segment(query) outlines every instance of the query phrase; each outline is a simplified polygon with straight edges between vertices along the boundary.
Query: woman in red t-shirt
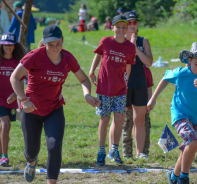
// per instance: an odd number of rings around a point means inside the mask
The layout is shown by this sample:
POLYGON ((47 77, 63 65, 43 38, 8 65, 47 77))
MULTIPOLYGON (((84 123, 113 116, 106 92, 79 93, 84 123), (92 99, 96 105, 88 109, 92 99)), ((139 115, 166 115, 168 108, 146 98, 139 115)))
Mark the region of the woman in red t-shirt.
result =
POLYGON ((25 179, 29 182, 33 181, 35 174, 35 168, 40 147, 42 127, 44 127, 46 138, 48 152, 47 173, 47 183, 51 184, 56 183, 58 176, 61 164, 62 142, 64 133, 65 121, 63 110, 63 104, 65 104, 62 94, 62 87, 68 75, 68 72, 72 71, 82 85, 85 98, 88 103, 94 107, 99 105, 100 101, 90 95, 91 91, 91 85, 88 78, 81 69, 75 57, 69 52, 62 49, 63 39, 61 30, 58 26, 50 25, 43 30, 43 39, 39 44, 41 47, 30 52, 23 58, 11 77, 11 83, 16 93, 21 100, 23 108, 21 117, 21 121, 25 144, 25 149, 24 154, 28 162, 24 172, 25 179), (25 95, 20 84, 20 78, 28 71, 28 83, 25 95))
POLYGON ((0 165, 3 166, 9 166, 8 151, 9 133, 11 125, 10 126, 10 121, 16 121, 16 110, 18 106, 16 99, 16 95, 13 90, 10 82, 10 78, 11 74, 19 63, 19 61, 26 53, 26 51, 22 44, 18 42, 16 42, 16 38, 14 34, 7 32, 9 33, 4 33, 1 38, 0 45, 0 87, 1 85, 0 92, 0 165))

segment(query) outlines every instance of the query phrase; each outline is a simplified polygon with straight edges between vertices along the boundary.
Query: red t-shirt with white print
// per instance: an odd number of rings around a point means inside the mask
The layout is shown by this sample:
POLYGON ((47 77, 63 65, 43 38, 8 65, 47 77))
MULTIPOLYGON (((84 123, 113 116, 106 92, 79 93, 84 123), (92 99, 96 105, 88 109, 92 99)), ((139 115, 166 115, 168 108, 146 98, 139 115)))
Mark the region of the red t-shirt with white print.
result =
POLYGON ((15 109, 18 108, 17 100, 10 104, 7 103, 7 99, 14 91, 11 85, 10 81, 10 77, 12 73, 19 63, 15 58, 8 59, 2 58, 2 62, 0 66, 0 106, 5 106, 3 107, 15 109))
POLYGON ((62 59, 58 65, 54 65, 48 57, 46 53, 46 47, 44 46, 30 52, 20 61, 23 66, 28 70, 28 83, 26 91, 26 96, 30 98, 30 99, 37 109, 32 112, 33 114, 37 114, 42 116, 46 116, 56 109, 65 104, 64 100, 62 96, 62 87, 68 75, 68 72, 73 71, 71 72, 76 73, 80 68, 79 64, 73 55, 69 52, 65 50, 61 51, 62 55, 62 59))
POLYGON ((94 50, 94 52, 100 55, 102 55, 102 59, 99 72, 98 78, 98 82, 96 92, 98 94, 104 95, 109 97, 125 95, 127 94, 127 86, 126 84, 127 80, 126 65, 129 64, 135 64, 135 45, 128 40, 127 39, 124 43, 120 43, 116 42, 113 36, 109 37, 106 37, 102 38, 99 45, 97 49, 94 50))

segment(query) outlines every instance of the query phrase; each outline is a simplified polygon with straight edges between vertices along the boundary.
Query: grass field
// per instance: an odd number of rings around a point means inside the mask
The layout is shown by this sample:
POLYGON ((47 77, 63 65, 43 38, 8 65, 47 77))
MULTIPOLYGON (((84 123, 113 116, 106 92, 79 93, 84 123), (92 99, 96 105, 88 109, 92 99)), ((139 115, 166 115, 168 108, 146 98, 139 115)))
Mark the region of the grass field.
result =
MULTIPOLYGON (((95 162, 98 150, 98 133, 99 116, 95 115, 95 109, 91 107, 85 102, 80 84, 72 73, 70 73, 64 85, 63 92, 66 103, 64 109, 66 124, 62 155, 62 168, 96 168, 94 164, 95 162)), ((166 124, 168 124, 171 130, 181 144, 181 140, 177 135, 175 129, 171 126, 170 109, 170 105, 174 90, 174 85, 169 85, 159 97, 155 108, 151 113, 151 143, 149 161, 142 161, 133 159, 129 160, 124 160, 123 166, 118 166, 108 161, 107 166, 103 169, 121 169, 144 168, 173 168, 179 155, 179 149, 177 148, 167 154, 166 164, 165 161, 165 155, 157 143, 166 124)), ((173 58, 178 58, 179 53, 182 49, 186 49, 190 50, 192 42, 197 41, 195 29, 196 30, 197 26, 185 25, 180 25, 168 26, 169 25, 155 28, 139 28, 139 35, 144 36, 149 39, 155 62, 161 55, 163 61, 168 61, 173 58)), ((165 173, 150 173, 142 174, 136 173, 120 175, 114 174, 68 174, 60 175, 59 179, 59 183, 167 183, 165 173)), ((84 68, 85 73, 88 74, 94 55, 92 46, 84 44, 82 37, 84 36, 90 45, 98 46, 100 39, 105 36, 114 35, 111 31, 105 32, 101 31, 84 33, 68 34, 68 29, 64 23, 61 27, 64 35, 64 48, 72 53, 77 59, 81 67, 84 68)), ((0 170, 7 170, 24 169, 26 162, 23 154, 24 146, 22 132, 20 122, 18 121, 12 123, 10 134, 9 155, 11 167, 5 168, 0 167, 0 170)), ((153 91, 167 69, 171 69, 184 65, 179 62, 174 63, 169 62, 169 66, 164 68, 155 68, 151 67, 154 83, 153 91)), ((46 168, 47 157, 47 153, 44 130, 42 136, 42 144, 38 161, 38 168, 46 168)), ((1 175, 0 183, 25 183, 22 175, 1 175)), ((38 27, 36 31, 36 43, 32 45, 32 49, 36 48, 38 43, 42 37, 42 33, 43 27, 38 27)), ((37 175, 34 183, 45 183, 45 176, 37 175)), ((192 172, 191 177, 191 183, 197 183, 197 174, 192 172)), ((96 96, 94 85, 92 91, 92 95, 96 96)), ((196 160, 192 167, 197 168, 196 160)), ((121 146, 120 144, 120 154, 122 155, 121 146)), ((105 145, 108 146, 108 141, 105 145)))

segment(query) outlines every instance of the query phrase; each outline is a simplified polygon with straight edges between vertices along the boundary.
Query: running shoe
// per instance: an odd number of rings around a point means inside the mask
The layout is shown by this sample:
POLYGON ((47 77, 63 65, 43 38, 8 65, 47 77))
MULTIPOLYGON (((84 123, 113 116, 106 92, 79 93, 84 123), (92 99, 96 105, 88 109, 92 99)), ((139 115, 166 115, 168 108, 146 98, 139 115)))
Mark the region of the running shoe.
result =
POLYGON ((148 157, 145 153, 141 153, 135 158, 140 159, 148 159, 148 157))
POLYGON ((177 181, 173 181, 171 178, 172 171, 168 171, 167 173, 167 177, 169 184, 177 184, 177 181))
POLYGON ((32 182, 35 176, 35 169, 37 162, 37 160, 36 160, 34 165, 30 165, 30 164, 28 161, 24 171, 24 178, 25 178, 27 182, 32 182))
POLYGON ((4 157, 2 158, 1 158, 0 162, 0 166, 9 166, 9 159, 5 157, 4 157))
POLYGON ((112 161, 118 164, 123 164, 123 162, 120 157, 119 152, 120 151, 116 151, 114 152, 111 150, 108 154, 108 156, 107 157, 112 161))
POLYGON ((106 154, 104 153, 98 153, 96 165, 99 166, 104 166, 105 164, 105 160, 106 154))
POLYGON ((189 184, 189 178, 187 177, 183 177, 185 178, 178 178, 178 180, 177 184, 189 184))

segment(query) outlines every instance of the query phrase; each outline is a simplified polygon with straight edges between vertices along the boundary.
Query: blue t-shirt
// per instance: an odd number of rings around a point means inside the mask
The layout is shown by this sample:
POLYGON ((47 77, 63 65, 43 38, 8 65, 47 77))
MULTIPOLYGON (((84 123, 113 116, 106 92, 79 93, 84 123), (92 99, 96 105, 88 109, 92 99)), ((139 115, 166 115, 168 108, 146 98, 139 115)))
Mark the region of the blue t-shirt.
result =
POLYGON ((197 75, 196 75, 191 72, 191 68, 190 66, 185 68, 179 67, 173 70, 167 70, 163 79, 169 82, 177 85, 172 101, 171 108, 171 117, 172 125, 178 120, 185 118, 189 118, 191 122, 192 122, 197 125, 197 89, 194 85, 194 81, 197 77, 197 75))

